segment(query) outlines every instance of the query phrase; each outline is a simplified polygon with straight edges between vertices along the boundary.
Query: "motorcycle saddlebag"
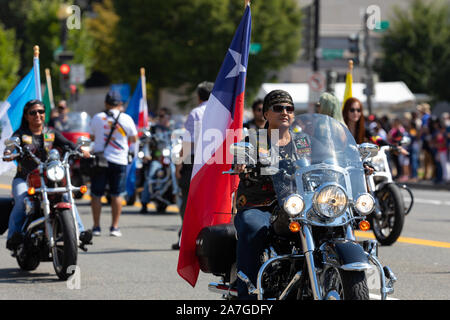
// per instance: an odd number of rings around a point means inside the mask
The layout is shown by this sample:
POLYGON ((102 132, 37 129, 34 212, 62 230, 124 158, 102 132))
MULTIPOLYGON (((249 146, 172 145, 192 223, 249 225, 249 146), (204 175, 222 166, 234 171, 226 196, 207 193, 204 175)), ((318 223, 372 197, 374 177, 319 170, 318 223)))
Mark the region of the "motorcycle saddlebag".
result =
POLYGON ((0 198, 0 235, 3 235, 8 228, 9 219, 14 203, 13 198, 0 198))
POLYGON ((221 274, 227 274, 230 270, 236 259, 236 231, 233 224, 222 224, 203 228, 198 235, 196 242, 196 253, 200 268, 204 273, 221 274))

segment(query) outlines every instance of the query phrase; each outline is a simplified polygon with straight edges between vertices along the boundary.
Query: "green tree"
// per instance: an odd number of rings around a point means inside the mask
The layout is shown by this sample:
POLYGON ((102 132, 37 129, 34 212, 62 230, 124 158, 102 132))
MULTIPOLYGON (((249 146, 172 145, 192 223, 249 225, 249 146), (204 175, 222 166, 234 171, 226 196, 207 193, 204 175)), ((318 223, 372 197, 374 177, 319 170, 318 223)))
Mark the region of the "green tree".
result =
POLYGON ((426 2, 418 0, 414 0, 408 10, 394 9, 394 17, 391 21, 390 27, 382 41, 384 52, 384 57, 378 70, 383 81, 403 80, 414 92, 431 94, 434 98, 450 100, 450 93, 447 82, 450 71, 450 5, 442 1, 432 1, 426 2))
POLYGON ((113 2, 113 0, 104 0, 103 3, 97 3, 93 4, 94 17, 86 19, 86 24, 89 35, 92 39, 92 44, 91 48, 94 53, 92 63, 96 71, 99 71, 109 76, 110 80, 115 82, 121 80, 122 75, 115 67, 121 64, 120 58, 117 54, 118 48, 116 40, 116 30, 119 17, 115 12, 113 2))
MULTIPOLYGON (((125 81, 134 85, 138 78, 139 67, 145 67, 148 71, 148 79, 157 97, 158 89, 186 87, 187 94, 191 92, 196 84, 204 80, 214 81, 216 77, 234 33, 243 14, 243 1, 235 0, 171 0, 159 1, 131 0, 114 0, 114 10, 119 17, 113 31, 111 22, 108 29, 95 36, 102 39, 98 44, 108 57, 108 50, 113 53, 114 59, 107 60, 102 69, 113 81, 125 81), (107 47, 106 39, 111 44, 113 49, 107 47)), ((247 93, 255 92, 262 82, 266 81, 272 71, 276 71, 295 60, 300 46, 300 25, 301 13, 296 0, 271 0, 252 3, 252 41, 261 44, 262 50, 256 55, 252 55, 249 60, 247 83, 247 93)), ((103 9, 103 15, 110 14, 113 8, 106 6, 106 0, 103 9)), ((97 19, 99 24, 106 19, 99 14, 97 19)))
POLYGON ((17 75, 20 63, 20 61, 16 44, 15 35, 14 30, 5 30, 0 23, 0 101, 4 101, 17 83, 19 79, 18 75, 17 75))

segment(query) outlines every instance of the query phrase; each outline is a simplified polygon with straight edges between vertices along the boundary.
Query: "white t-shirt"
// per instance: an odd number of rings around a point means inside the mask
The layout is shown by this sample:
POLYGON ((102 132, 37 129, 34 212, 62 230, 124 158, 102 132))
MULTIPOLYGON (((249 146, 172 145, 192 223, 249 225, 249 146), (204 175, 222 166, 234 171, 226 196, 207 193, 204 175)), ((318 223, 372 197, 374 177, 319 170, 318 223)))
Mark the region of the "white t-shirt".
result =
POLYGON ((104 154, 107 160, 115 164, 126 165, 128 164, 128 150, 129 152, 128 137, 137 136, 137 130, 134 121, 129 115, 122 112, 119 118, 110 140, 108 144, 104 150, 104 146, 115 120, 119 113, 119 110, 115 110, 111 110, 114 117, 109 116, 104 112, 100 112, 93 117, 90 124, 90 134, 95 136, 94 147, 93 152, 97 152, 104 151, 104 154))
MULTIPOLYGON (((189 142, 194 143, 194 149, 199 138, 202 133, 202 123, 204 112, 205 112, 207 103, 203 102, 198 106, 191 111, 188 116, 184 125, 186 130, 182 140, 185 142, 189 142)), ((191 153, 194 154, 194 150, 191 150, 191 153)))

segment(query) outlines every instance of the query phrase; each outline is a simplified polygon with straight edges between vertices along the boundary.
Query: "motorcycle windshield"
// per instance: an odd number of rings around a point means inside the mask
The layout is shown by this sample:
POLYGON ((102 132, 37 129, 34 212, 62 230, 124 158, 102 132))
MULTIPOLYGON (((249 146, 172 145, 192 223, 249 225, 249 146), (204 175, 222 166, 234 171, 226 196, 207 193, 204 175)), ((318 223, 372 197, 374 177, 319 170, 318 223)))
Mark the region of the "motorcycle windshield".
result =
POLYGON ((67 114, 68 119, 66 132, 88 132, 90 131, 89 126, 91 118, 86 112, 71 112, 67 114))
POLYGON ((356 142, 347 127, 338 121, 328 116, 319 114, 304 114, 295 117, 290 129, 293 144, 292 157, 285 159, 278 157, 278 172, 272 175, 273 183, 280 206, 289 195, 296 193, 304 197, 314 193, 320 187, 327 184, 336 184, 342 187, 350 199, 354 199, 366 191, 363 166, 356 142))

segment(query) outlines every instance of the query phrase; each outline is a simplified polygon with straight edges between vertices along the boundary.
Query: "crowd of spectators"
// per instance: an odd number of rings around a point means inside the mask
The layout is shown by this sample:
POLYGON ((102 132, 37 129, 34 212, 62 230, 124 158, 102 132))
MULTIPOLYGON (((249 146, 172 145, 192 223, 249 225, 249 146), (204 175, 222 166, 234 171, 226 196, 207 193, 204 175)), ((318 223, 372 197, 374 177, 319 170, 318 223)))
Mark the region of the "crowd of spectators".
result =
POLYGON ((390 118, 386 116, 378 117, 371 115, 367 118, 367 123, 372 135, 377 135, 392 144, 397 144, 405 136, 409 137, 410 143, 404 146, 410 154, 391 157, 391 168, 394 178, 400 182, 415 182, 427 180, 437 184, 445 184, 450 183, 450 115, 447 111, 438 116, 432 115, 430 105, 426 103, 417 106, 416 111, 404 113, 403 115, 394 118, 390 118))

